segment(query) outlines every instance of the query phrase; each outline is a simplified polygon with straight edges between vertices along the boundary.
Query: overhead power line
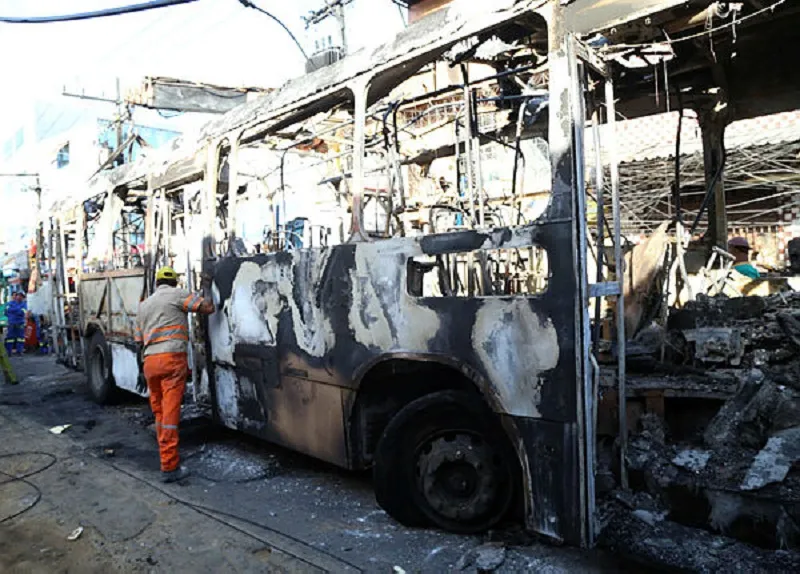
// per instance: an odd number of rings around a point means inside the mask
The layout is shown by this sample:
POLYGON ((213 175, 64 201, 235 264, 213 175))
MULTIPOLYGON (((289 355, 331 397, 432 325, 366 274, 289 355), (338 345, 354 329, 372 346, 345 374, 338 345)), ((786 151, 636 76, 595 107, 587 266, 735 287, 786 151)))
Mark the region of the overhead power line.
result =
POLYGON ((66 22, 83 20, 127 14, 161 8, 169 7, 199 1, 197 0, 151 0, 149 1, 130 5, 87 12, 52 16, 18 17, 0 17, 0 22, 5 23, 30 24, 66 22))
POLYGON ((0 22, 5 23, 31 24, 40 23, 52 23, 76 21, 127 14, 132 13, 168 7, 195 2, 199 0, 150 0, 152 1, 130 5, 87 12, 52 16, 16 17, 0 17, 0 22))
POLYGON ((256 5, 249 0, 238 0, 242 5, 248 8, 251 8, 271 18, 281 26, 292 39, 302 54, 306 62, 310 59, 301 44, 296 37, 291 31, 278 17, 264 9, 256 5))
POLYGON ((786 0, 776 0, 771 4, 745 16, 738 17, 734 17, 727 23, 709 28, 697 33, 672 39, 669 39, 657 42, 628 44, 617 44, 609 46, 609 53, 615 53, 625 50, 644 48, 649 47, 656 43, 672 45, 703 37, 710 37, 716 33, 729 28, 733 28, 745 22, 768 12, 773 13, 780 7, 788 1, 786 0))

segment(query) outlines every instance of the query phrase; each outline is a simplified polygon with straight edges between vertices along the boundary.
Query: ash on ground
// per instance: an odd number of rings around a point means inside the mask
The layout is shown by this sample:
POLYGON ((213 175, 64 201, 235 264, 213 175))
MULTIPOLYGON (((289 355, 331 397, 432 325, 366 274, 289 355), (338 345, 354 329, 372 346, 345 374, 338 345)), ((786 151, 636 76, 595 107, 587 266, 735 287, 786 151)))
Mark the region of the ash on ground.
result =
POLYGON ((279 474, 280 466, 274 455, 243 451, 240 445, 218 444, 205 444, 186 453, 185 458, 193 474, 200 477, 213 482, 230 482, 241 483, 272 478, 279 474))

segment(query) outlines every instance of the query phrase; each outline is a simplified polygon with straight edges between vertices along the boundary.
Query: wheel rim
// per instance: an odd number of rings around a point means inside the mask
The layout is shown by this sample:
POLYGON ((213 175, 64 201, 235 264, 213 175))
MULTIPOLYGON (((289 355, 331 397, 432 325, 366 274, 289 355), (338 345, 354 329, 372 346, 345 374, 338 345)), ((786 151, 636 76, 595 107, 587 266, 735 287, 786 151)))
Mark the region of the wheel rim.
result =
POLYGON ((493 521, 504 514, 510 501, 508 481, 508 470, 504 461, 483 437, 473 432, 461 431, 432 437, 421 444, 417 454, 417 487, 425 502, 438 515, 447 521, 476 524, 493 521))

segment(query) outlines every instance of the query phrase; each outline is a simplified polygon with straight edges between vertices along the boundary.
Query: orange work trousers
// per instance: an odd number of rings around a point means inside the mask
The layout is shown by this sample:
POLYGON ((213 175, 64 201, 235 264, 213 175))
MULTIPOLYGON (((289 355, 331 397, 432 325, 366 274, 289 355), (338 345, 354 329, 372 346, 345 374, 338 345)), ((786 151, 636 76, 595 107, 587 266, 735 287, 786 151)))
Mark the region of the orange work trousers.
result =
POLYGON ((151 408, 155 416, 155 422, 160 455, 161 471, 169 472, 177 469, 179 464, 178 446, 179 442, 178 427, 180 419, 180 412, 188 371, 187 355, 183 353, 161 353, 144 357, 144 373, 149 391, 151 408))

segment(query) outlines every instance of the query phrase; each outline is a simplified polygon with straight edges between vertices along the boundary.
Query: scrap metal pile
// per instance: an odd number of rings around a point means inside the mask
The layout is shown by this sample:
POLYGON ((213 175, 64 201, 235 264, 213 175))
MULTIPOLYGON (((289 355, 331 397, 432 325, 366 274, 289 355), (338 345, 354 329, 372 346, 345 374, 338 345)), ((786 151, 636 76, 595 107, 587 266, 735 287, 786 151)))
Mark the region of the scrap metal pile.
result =
MULTIPOLYGON (((613 492, 605 506, 605 544, 627 552, 676 567, 707 571, 726 569, 734 562, 758 563, 764 571, 797 571, 800 566, 800 439, 800 293, 781 293, 768 297, 702 297, 671 313, 660 345, 651 345, 653 360, 663 352, 664 361, 657 361, 663 368, 662 408, 636 416, 627 452, 627 465, 632 492, 613 492)), ((632 374, 633 389, 638 377, 632 374)))

